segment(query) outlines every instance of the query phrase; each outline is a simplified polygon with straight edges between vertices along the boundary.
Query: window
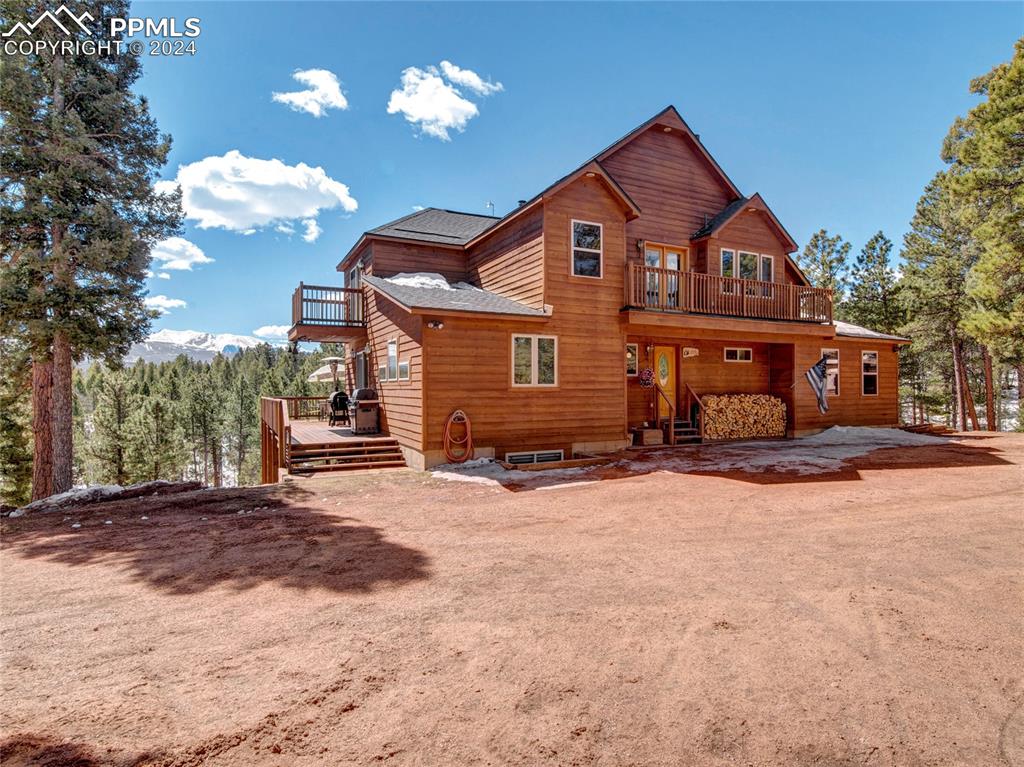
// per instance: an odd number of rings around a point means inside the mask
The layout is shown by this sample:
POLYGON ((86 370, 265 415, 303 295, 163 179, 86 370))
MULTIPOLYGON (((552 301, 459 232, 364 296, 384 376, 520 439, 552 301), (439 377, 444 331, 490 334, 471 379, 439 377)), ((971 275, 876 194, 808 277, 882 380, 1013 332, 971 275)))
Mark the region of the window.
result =
POLYGON ((874 351, 862 351, 862 395, 869 396, 874 396, 878 394, 878 353, 874 351))
POLYGON ((773 269, 774 261, 773 256, 767 255, 760 255, 760 271, 759 278, 761 281, 770 282, 774 282, 774 267, 773 269))
POLYGON ((758 254, 747 252, 739 252, 738 259, 739 272, 737 276, 743 279, 752 280, 756 280, 758 275, 758 254))
POLYGON ((398 380, 398 344, 397 340, 392 340, 387 342, 387 376, 388 380, 398 380))
POLYGON ((512 339, 513 386, 554 386, 557 382, 557 338, 548 336, 514 335, 512 339))
POLYGON ((358 264, 349 269, 346 281, 346 288, 358 288, 360 285, 361 266, 358 264))
POLYGON ((602 277, 602 224, 592 223, 573 220, 571 224, 572 248, 572 274, 576 276, 598 278, 602 277))
POLYGON ((829 395, 838 396, 840 392, 839 377, 840 366, 839 365, 839 349, 821 349, 821 356, 827 359, 826 386, 826 391, 829 395))
POLYGON ((626 376, 634 376, 638 375, 638 344, 634 343, 628 343, 626 346, 626 376))
POLYGON ((399 361, 398 376, 398 380, 410 380, 410 365, 409 361, 399 361))
POLYGON ((378 368, 378 381, 383 382, 388 381, 387 372, 387 365, 383 365, 378 368))
POLYGON ((727 362, 752 362, 752 348, 740 348, 726 347, 724 350, 724 360, 727 362))
POLYGON ((723 277, 732 277, 736 276, 734 272, 735 262, 735 253, 733 250, 723 249, 720 251, 721 255, 721 273, 723 277))

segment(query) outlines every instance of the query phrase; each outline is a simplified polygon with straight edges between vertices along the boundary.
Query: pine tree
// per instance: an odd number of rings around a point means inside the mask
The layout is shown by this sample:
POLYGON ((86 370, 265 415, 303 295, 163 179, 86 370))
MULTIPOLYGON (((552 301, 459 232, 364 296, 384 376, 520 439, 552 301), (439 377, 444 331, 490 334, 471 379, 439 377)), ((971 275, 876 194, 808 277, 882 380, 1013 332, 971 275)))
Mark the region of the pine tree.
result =
POLYGON ((167 396, 160 386, 156 384, 128 420, 128 464, 133 481, 150 481, 160 479, 180 479, 183 466, 183 441, 175 402, 167 396))
POLYGON ((30 378, 27 350, 12 339, 0 339, 0 370, 4 371, 0 378, 0 501, 18 507, 29 500, 32 473, 30 433, 28 429, 30 378))
POLYGON ((895 333, 903 323, 903 313, 897 299, 898 283, 896 271, 890 266, 889 259, 894 244, 879 230, 865 245, 858 255, 850 271, 850 293, 843 310, 844 318, 858 325, 887 333, 895 333))
POLYGON ((104 375, 97 394, 96 407, 92 415, 90 450, 95 465, 96 477, 101 482, 125 485, 129 483, 130 473, 128 456, 134 450, 142 450, 131 445, 130 419, 138 408, 137 384, 129 374, 121 369, 104 375))
POLYGON ((979 257, 971 272, 968 289, 975 302, 965 317, 964 327, 989 348, 996 359, 1015 365, 1024 365, 1024 42, 1023 38, 1017 41, 1012 60, 999 65, 970 84, 971 92, 986 98, 965 116, 955 121, 944 144, 943 157, 950 163, 949 186, 954 200, 959 204, 964 222, 980 245, 979 257))
POLYGON ((837 305, 843 300, 847 280, 847 260, 851 245, 839 235, 830 237, 824 228, 813 234, 798 258, 798 264, 813 286, 832 290, 837 305))
MULTIPOLYGON (((158 133, 145 100, 131 91, 141 72, 139 58, 124 47, 108 54, 66 53, 64 46, 40 46, 31 53, 4 54, 0 76, 0 162, 5 174, 0 190, 0 265, 0 337, 17 339, 27 347, 32 366, 33 498, 67 490, 72 484, 73 460, 72 362, 85 356, 116 360, 146 334, 152 314, 143 306, 144 278, 152 245, 179 230, 181 219, 180 194, 160 195, 153 189, 157 171, 166 161, 171 139, 158 133)), ((78 10, 89 10, 97 33, 108 26, 108 18, 129 15, 126 0, 80 3, 78 10)), ((1 6, 6 19, 37 15, 44 7, 5 0, 1 6)), ((33 39, 61 43, 68 38, 48 24, 35 29, 33 39)), ((95 39, 75 30, 81 39, 95 39)))
POLYGON ((967 276, 977 257, 977 247, 969 231, 964 227, 956 204, 951 200, 944 172, 936 175, 927 186, 911 222, 911 230, 905 235, 902 256, 904 264, 899 297, 908 319, 904 332, 913 339, 912 352, 921 356, 921 364, 931 371, 929 380, 921 382, 926 389, 941 385, 948 393, 942 400, 950 403, 950 423, 955 426, 958 414, 961 428, 966 428, 965 387, 969 384, 964 357, 965 346, 968 342, 961 328, 961 322, 969 302, 967 296, 967 276))

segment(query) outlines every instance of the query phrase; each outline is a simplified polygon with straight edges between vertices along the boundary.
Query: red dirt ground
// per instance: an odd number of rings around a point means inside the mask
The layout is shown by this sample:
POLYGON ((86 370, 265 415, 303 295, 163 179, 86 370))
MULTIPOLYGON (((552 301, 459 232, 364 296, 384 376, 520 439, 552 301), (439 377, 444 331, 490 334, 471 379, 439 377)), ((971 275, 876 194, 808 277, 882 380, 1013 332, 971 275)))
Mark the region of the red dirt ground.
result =
POLYGON ((830 475, 609 474, 605 481, 542 490, 449 483, 408 471, 327 477, 278 486, 140 499, 3 521, 0 761, 9 765, 526 765, 1024 765, 1024 621, 1022 617, 1024 434, 965 438, 946 446, 880 450, 830 475))

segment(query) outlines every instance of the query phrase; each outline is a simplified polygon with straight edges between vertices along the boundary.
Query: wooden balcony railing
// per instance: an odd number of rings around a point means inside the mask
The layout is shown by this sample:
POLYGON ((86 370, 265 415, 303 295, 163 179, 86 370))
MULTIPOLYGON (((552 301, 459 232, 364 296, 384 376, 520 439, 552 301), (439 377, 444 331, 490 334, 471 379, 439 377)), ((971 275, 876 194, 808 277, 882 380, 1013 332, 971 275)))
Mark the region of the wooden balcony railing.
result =
POLYGON ((270 484, 279 482, 281 468, 286 470, 290 467, 291 428, 287 404, 282 398, 260 397, 261 438, 261 483, 270 484))
POLYGON ((292 310, 292 325, 318 325, 340 327, 365 327, 362 291, 358 289, 300 284, 293 293, 292 310))
POLYGON ((726 316, 731 317, 823 323, 832 322, 832 297, 831 290, 780 283, 743 279, 657 268, 638 264, 628 264, 627 268, 625 304, 628 308, 726 316))

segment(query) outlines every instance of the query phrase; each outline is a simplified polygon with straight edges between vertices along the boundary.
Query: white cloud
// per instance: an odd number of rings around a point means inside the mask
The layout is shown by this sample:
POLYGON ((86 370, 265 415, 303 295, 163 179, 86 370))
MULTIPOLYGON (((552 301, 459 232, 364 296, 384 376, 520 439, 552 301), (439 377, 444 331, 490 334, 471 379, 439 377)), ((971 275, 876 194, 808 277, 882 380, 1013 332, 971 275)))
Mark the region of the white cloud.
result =
POLYGON ((275 230, 281 233, 289 235, 293 235, 295 231, 294 227, 290 224, 286 223, 282 223, 275 226, 275 230))
POLYGON ((339 207, 350 214, 359 207, 346 185, 329 177, 321 167, 312 167, 302 163, 290 166, 277 159, 266 160, 247 157, 234 149, 221 156, 210 156, 196 162, 179 166, 175 180, 157 182, 157 192, 166 193, 180 185, 187 219, 198 221, 199 229, 220 228, 250 235, 260 228, 316 218, 320 211, 339 207))
POLYGON ((315 219, 312 218, 301 221, 305 227, 305 231, 302 236, 302 239, 307 242, 312 242, 316 241, 322 232, 322 230, 315 219))
POLYGON ((287 338, 290 328, 286 325, 264 325, 252 331, 253 335, 260 338, 277 339, 283 339, 287 338))
MULTIPOLYGON (((192 270, 193 265, 212 263, 213 259, 206 256, 204 252, 196 245, 190 241, 180 237, 171 237, 156 244, 153 248, 151 254, 154 262, 158 262, 158 268, 165 270, 192 270)), ((170 275, 159 274, 162 278, 167 279, 170 275)))
POLYGON ((169 273, 165 272, 161 272, 156 276, 162 279, 170 279, 171 275, 169 273))
POLYGON ((407 121, 417 126, 424 133, 444 141, 450 141, 449 130, 464 131, 469 121, 480 113, 476 104, 464 97, 456 85, 460 85, 483 97, 504 89, 501 83, 486 82, 473 71, 460 68, 448 61, 443 61, 440 68, 431 65, 424 69, 409 67, 402 72, 401 89, 392 91, 387 107, 388 114, 402 114, 407 121))
POLYGON ((171 298, 164 295, 151 296, 145 299, 145 305, 150 308, 156 309, 162 314, 168 314, 172 309, 181 308, 186 308, 187 304, 184 300, 171 298))
POLYGON ((420 205, 413 205, 412 208, 413 211, 421 211, 425 209, 424 206, 420 205))
POLYGON ((445 77, 452 83, 466 87, 479 95, 485 96, 505 90, 501 82, 493 83, 484 80, 476 73, 471 70, 461 68, 446 60, 441 62, 440 68, 445 77))
POLYGON ((337 76, 328 70, 320 69, 310 69, 308 70, 296 70, 293 74, 293 79, 302 84, 310 86, 307 90, 291 92, 275 92, 271 95, 274 101, 285 104, 295 111, 304 111, 318 118, 324 115, 328 109, 334 108, 344 110, 348 108, 348 103, 342 91, 337 76))

